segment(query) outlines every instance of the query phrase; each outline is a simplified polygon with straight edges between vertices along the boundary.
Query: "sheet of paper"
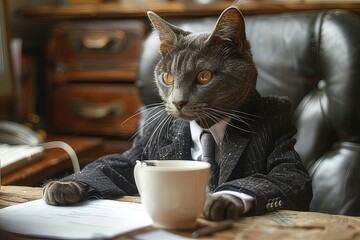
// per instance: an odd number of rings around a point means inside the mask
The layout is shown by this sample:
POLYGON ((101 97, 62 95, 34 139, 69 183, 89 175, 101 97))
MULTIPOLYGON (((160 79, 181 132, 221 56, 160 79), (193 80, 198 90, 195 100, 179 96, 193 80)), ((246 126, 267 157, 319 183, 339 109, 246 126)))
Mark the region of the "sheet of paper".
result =
POLYGON ((79 239, 110 238, 127 232, 145 227, 150 226, 152 222, 141 204, 115 201, 109 200, 91 200, 78 205, 63 207, 47 205, 43 200, 37 200, 0 209, 0 224, 2 229, 12 232, 31 236, 48 237, 60 239, 79 239))
POLYGON ((194 238, 190 238, 175 234, 162 229, 157 229, 155 230, 146 232, 135 235, 132 239, 135 240, 159 240, 163 239, 170 240, 190 240, 194 238))

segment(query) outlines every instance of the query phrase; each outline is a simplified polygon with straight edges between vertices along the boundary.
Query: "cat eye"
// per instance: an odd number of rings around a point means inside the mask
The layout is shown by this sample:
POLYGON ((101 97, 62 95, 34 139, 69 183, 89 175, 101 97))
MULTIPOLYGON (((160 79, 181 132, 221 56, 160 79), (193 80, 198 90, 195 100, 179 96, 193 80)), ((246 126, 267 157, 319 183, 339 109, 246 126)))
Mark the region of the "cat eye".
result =
POLYGON ((206 84, 212 79, 213 75, 211 71, 207 70, 202 70, 204 71, 199 72, 197 76, 197 80, 196 82, 201 85, 205 85, 206 84))
POLYGON ((172 74, 166 72, 164 73, 163 74, 163 80, 166 85, 173 85, 174 81, 174 76, 173 78, 172 74))

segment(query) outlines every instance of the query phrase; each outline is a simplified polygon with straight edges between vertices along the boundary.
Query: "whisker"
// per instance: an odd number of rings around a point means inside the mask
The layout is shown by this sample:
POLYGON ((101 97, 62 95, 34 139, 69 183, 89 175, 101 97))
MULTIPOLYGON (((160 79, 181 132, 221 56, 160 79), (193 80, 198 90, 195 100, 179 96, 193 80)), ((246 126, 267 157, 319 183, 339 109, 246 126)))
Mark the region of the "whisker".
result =
POLYGON ((141 127, 140 125, 139 128, 137 132, 130 138, 130 140, 134 138, 138 133, 142 131, 155 121, 162 117, 160 116, 165 113, 165 109, 157 107, 155 108, 157 109, 151 108, 153 109, 146 109, 149 110, 152 112, 156 111, 155 114, 152 115, 146 119, 144 121, 141 127))
POLYGON ((254 131, 252 128, 251 124, 248 123, 244 120, 248 120, 247 118, 243 119, 241 116, 230 113, 214 108, 206 108, 208 111, 214 113, 212 114, 218 116, 219 120, 221 117, 222 119, 226 117, 244 124, 250 129, 248 130, 235 125, 230 122, 229 121, 228 125, 239 130, 250 133, 254 133, 254 131))
POLYGON ((123 125, 131 119, 139 115, 145 111, 151 108, 151 109, 156 108, 158 108, 162 106, 164 104, 160 103, 153 103, 155 104, 151 104, 144 106, 143 106, 136 110, 134 114, 129 117, 122 122, 121 125, 123 128, 123 125))
POLYGON ((248 120, 256 122, 255 121, 255 120, 245 117, 241 116, 237 114, 231 113, 215 108, 207 108, 211 111, 217 112, 219 114, 225 117, 227 117, 232 119, 237 120, 241 122, 246 123, 245 119, 246 120, 248 120))
POLYGON ((255 122, 256 120, 252 118, 250 118, 250 117, 259 118, 258 116, 251 114, 249 114, 245 112, 235 110, 231 110, 231 112, 227 112, 223 110, 215 108, 212 108, 212 110, 214 110, 215 112, 215 110, 220 112, 225 113, 229 116, 233 116, 237 118, 240 118, 244 120, 247 120, 255 122), (247 115, 247 116, 243 116, 243 115, 247 115), (247 117, 248 115, 249 117, 247 117))
POLYGON ((215 122, 215 124, 219 122, 224 118, 220 117, 222 116, 218 117, 213 114, 210 113, 212 112, 202 111, 202 113, 210 119, 215 122))
POLYGON ((249 113, 243 111, 235 110, 231 110, 231 112, 245 115, 256 118, 264 118, 261 116, 249 113))
MULTIPOLYGON (((172 118, 168 115, 165 117, 164 117, 153 131, 151 135, 148 140, 147 144, 145 145, 144 149, 148 148, 149 146, 153 146, 153 139, 155 139, 156 134, 160 134, 158 136, 158 141, 161 136, 161 131, 163 128, 164 123, 170 118, 172 118), (159 128, 160 130, 158 133, 159 128)), ((158 143, 157 146, 159 146, 158 143)))
POLYGON ((255 132, 251 127, 250 130, 245 129, 235 125, 230 122, 228 125, 234 128, 244 132, 251 133, 255 133, 255 132))
POLYGON ((169 115, 164 119, 163 124, 161 123, 162 126, 159 132, 157 139, 157 145, 159 145, 158 143, 160 142, 160 138, 165 135, 165 133, 163 134, 162 134, 164 130, 165 126, 166 128, 166 135, 167 137, 169 134, 169 128, 168 126, 171 121, 172 121, 173 117, 174 116, 169 115))
MULTIPOLYGON (((158 128, 162 125, 160 124, 155 124, 158 126, 153 130, 152 131, 152 132, 149 138, 147 144, 143 147, 146 148, 151 145, 152 141, 154 137, 157 133, 158 128)), ((159 120, 160 123, 164 122, 169 117, 162 115, 158 117, 157 120, 159 120)))
POLYGON ((197 113, 194 114, 197 116, 197 120, 199 121, 201 126, 204 126, 204 121, 201 116, 197 113))

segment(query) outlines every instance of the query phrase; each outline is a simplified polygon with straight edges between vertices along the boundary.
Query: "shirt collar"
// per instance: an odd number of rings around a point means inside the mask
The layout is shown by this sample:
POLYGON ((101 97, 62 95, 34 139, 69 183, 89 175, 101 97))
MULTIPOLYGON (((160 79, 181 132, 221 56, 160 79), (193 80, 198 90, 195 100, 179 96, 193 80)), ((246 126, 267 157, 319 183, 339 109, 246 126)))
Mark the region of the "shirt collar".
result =
MULTIPOLYGON (((229 121, 229 119, 225 119, 215 124, 208 129, 211 133, 213 136, 217 145, 220 147, 224 137, 226 128, 229 121)), ((200 126, 197 124, 195 120, 191 121, 190 122, 190 128, 192 140, 196 145, 200 145, 200 136, 202 132, 204 129, 200 126)))

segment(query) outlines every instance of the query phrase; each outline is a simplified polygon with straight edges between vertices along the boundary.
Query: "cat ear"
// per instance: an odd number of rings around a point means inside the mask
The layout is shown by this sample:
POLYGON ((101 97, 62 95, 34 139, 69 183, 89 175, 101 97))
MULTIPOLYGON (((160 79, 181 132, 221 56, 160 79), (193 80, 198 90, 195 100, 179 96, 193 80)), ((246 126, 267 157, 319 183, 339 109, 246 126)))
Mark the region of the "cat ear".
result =
POLYGON ((247 43, 245 29, 245 22, 242 14, 237 7, 230 7, 225 9, 219 17, 214 30, 209 39, 211 41, 215 41, 216 43, 221 42, 230 42, 238 46, 238 50, 241 51, 247 47, 247 43))
POLYGON ((163 53, 170 51, 171 49, 177 41, 177 37, 172 27, 174 27, 173 26, 156 14, 154 12, 148 11, 147 14, 153 26, 156 30, 159 36, 160 40, 160 52, 163 53))

